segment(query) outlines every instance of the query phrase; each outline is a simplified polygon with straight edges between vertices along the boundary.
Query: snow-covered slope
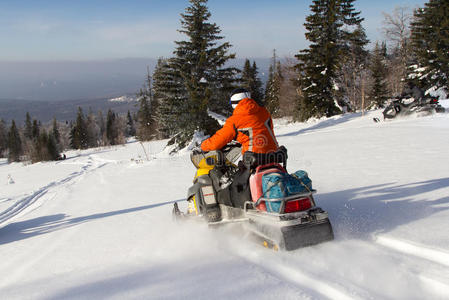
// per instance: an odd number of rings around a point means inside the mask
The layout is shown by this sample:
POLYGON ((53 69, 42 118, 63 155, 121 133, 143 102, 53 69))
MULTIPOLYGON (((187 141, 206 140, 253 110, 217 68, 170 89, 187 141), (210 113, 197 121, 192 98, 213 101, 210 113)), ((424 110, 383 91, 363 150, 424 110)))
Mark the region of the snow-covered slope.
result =
POLYGON ((163 153, 164 142, 144 143, 145 154, 141 144, 134 142, 118 147, 69 152, 65 161, 29 165, 0 163, 0 288, 0 299, 234 299, 449 299, 449 162, 447 154, 449 147, 449 114, 374 123, 371 118, 381 114, 378 110, 365 116, 350 114, 304 124, 286 124, 279 121, 276 130, 280 142, 289 148, 289 170, 306 169, 318 190, 317 203, 329 212, 336 236, 335 241, 287 253, 272 252, 242 239, 237 235, 208 229, 198 224, 177 225, 171 221, 172 202, 184 197, 195 171, 187 154, 171 157, 163 153), (15 184, 8 184, 8 174, 15 184))

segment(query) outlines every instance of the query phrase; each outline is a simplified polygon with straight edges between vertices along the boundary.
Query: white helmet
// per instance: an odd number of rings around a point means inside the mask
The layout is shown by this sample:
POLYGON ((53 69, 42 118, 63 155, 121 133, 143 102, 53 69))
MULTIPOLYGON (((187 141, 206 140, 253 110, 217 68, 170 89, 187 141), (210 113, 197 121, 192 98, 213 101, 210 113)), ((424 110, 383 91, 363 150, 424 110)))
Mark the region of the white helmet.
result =
POLYGON ((233 109, 237 106, 240 101, 247 98, 251 98, 251 94, 247 89, 243 88, 237 88, 232 91, 230 95, 230 103, 233 109))

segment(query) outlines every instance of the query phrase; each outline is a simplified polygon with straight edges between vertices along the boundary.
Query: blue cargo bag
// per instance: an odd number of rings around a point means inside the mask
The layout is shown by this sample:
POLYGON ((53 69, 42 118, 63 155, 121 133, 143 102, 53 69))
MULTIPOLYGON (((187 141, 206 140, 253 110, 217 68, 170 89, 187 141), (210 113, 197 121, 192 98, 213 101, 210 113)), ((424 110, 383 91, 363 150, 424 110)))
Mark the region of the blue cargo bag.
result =
MULTIPOLYGON (((280 172, 267 173, 262 176, 262 181, 263 197, 270 199, 280 199, 297 194, 306 192, 312 190, 312 182, 308 176, 307 172, 300 170, 291 174, 280 172)), ((272 202, 266 202, 267 212, 274 212, 279 213, 280 211, 281 201, 274 201, 272 202)))

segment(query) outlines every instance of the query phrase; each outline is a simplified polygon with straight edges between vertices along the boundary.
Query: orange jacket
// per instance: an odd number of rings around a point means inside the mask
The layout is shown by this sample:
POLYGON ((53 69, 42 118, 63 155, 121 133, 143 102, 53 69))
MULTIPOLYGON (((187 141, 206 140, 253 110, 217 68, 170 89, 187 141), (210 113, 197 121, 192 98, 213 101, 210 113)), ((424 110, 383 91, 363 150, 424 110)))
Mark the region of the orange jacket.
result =
POLYGON ((213 136, 206 140, 201 145, 202 151, 209 151, 221 149, 232 140, 236 140, 242 144, 242 153, 249 151, 257 153, 268 153, 278 150, 278 144, 274 135, 272 119, 270 114, 265 108, 260 106, 252 99, 247 98, 240 101, 234 110, 232 116, 228 118, 222 128, 216 132, 213 136))

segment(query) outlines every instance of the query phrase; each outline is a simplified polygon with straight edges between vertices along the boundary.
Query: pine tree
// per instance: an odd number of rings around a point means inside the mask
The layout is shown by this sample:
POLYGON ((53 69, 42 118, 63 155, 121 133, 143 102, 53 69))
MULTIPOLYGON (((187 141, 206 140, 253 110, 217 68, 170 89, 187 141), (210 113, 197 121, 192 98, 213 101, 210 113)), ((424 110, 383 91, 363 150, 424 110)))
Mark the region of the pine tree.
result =
POLYGON ((48 136, 45 130, 42 130, 39 135, 38 137, 33 140, 33 149, 31 153, 31 160, 33 163, 50 160, 49 157, 47 146, 48 140, 48 136))
POLYGON ((0 119, 0 157, 4 157, 4 155, 8 147, 8 143, 7 138, 8 138, 6 126, 5 121, 4 123, 3 119, 0 119))
POLYGON ((331 116, 340 112, 335 103, 335 86, 338 68, 343 54, 347 53, 345 49, 350 39, 355 37, 348 29, 357 26, 364 20, 358 16, 361 12, 355 12, 353 6, 354 0, 314 0, 311 9, 312 13, 306 19, 305 27, 307 31, 305 35, 311 44, 308 49, 303 50, 296 56, 299 61, 297 68, 301 75, 301 80, 300 84, 302 97, 299 102, 299 120, 305 120, 311 117, 331 116))
POLYGON ((8 147, 9 151, 8 156, 8 162, 16 162, 20 161, 20 157, 23 153, 22 147, 22 143, 18 129, 14 120, 13 119, 8 135, 8 147))
POLYGON ((182 80, 175 71, 171 64, 169 59, 159 58, 158 62, 153 74, 153 91, 154 103, 157 103, 157 108, 155 116, 158 124, 158 136, 162 138, 168 138, 176 134, 179 128, 178 124, 178 116, 183 114, 182 107, 187 99, 182 95, 183 89, 179 90, 181 86, 179 84, 182 80))
POLYGON ((138 113, 138 119, 137 138, 141 141, 149 141, 155 137, 156 130, 155 117, 156 109, 153 109, 152 104, 155 103, 154 99, 154 95, 152 89, 152 82, 151 78, 149 74, 147 74, 147 78, 144 84, 143 88, 141 88, 137 96, 138 96, 140 107, 138 113))
POLYGON ((107 114, 106 127, 106 135, 110 145, 115 145, 119 144, 119 139, 118 141, 119 136, 119 132, 117 122, 118 122, 117 115, 110 109, 109 109, 107 114))
POLYGON ((38 138, 34 140, 33 145, 33 149, 31 153, 31 161, 34 163, 42 161, 49 161, 58 159, 60 155, 56 142, 53 132, 48 134, 45 130, 41 130, 38 138))
POLYGON ((30 114, 27 111, 26 116, 25 127, 24 132, 24 136, 28 139, 32 139, 33 135, 33 127, 30 114))
POLYGON ((257 66, 255 61, 253 61, 252 66, 249 60, 250 59, 246 59, 245 62, 241 77, 241 86, 245 88, 250 92, 253 99, 260 104, 262 104, 264 96, 262 90, 262 81, 259 79, 258 74, 257 66))
POLYGON ((49 157, 49 160, 55 160, 59 159, 60 155, 58 144, 53 132, 52 133, 48 135, 47 145, 47 149, 49 157))
POLYGON ((270 113, 274 116, 279 116, 280 110, 280 90, 283 79, 281 66, 280 61, 278 61, 276 56, 276 52, 274 49, 273 54, 272 61, 269 68, 269 75, 268 80, 266 84, 265 99, 265 103, 266 107, 270 113))
POLYGON ((372 54, 370 68, 373 80, 373 85, 369 97, 371 100, 373 106, 383 108, 385 102, 388 98, 388 94, 386 84, 386 76, 385 53, 381 46, 376 42, 376 44, 372 54))
POLYGON ((81 107, 79 107, 78 110, 76 122, 72 128, 70 135, 70 143, 73 149, 87 149, 88 147, 87 131, 87 127, 84 115, 82 111, 81 107))
POLYGON ((259 76, 258 68, 255 61, 253 61, 252 68, 252 75, 254 79, 254 85, 252 88, 252 98, 262 105, 264 97, 263 86, 262 82, 259 76))
POLYGON ((134 125, 134 121, 132 116, 129 110, 128 109, 127 116, 127 120, 126 135, 127 137, 131 137, 136 135, 136 130, 134 125))
POLYGON ((235 87, 237 68, 223 67, 229 60, 234 58, 236 54, 227 54, 231 46, 227 41, 218 46, 218 42, 224 38, 219 35, 221 31, 216 24, 207 22, 211 15, 206 5, 208 0, 190 0, 190 5, 181 16, 182 29, 178 31, 187 36, 187 40, 176 42, 177 47, 174 53, 175 57, 170 60, 171 67, 174 71, 174 77, 182 80, 177 88, 179 97, 177 100, 182 110, 178 117, 176 126, 178 130, 177 137, 171 141, 176 143, 179 148, 184 147, 192 137, 195 130, 200 130, 207 134, 213 134, 219 127, 218 123, 207 114, 208 109, 221 113, 230 112, 229 102, 222 100, 228 98, 229 93, 235 87))
POLYGON ((40 133, 40 122, 36 121, 38 120, 33 120, 32 129, 32 137, 33 139, 37 139, 39 137, 40 133))
POLYGON ((62 142, 60 140, 61 136, 59 130, 57 121, 55 117, 53 119, 52 134, 54 138, 57 145, 58 145, 62 142))
POLYGON ((105 120, 103 116, 103 112, 100 110, 99 109, 97 116, 97 125, 99 128, 99 135, 100 143, 101 145, 105 145, 106 135, 105 137, 106 125, 105 120))
POLYGON ((98 142, 100 138, 100 129, 97 123, 96 117, 92 110, 90 108, 88 113, 86 125, 87 127, 87 142, 88 148, 96 147, 98 146, 98 142))
POLYGON ((421 81, 419 85, 426 89, 434 86, 438 87, 445 87, 449 92, 449 2, 446 0, 430 0, 424 4, 424 8, 416 9, 414 16, 414 21, 411 26, 413 51, 417 58, 419 64, 417 68, 424 68, 424 71, 419 72, 415 72, 415 76, 421 81))

